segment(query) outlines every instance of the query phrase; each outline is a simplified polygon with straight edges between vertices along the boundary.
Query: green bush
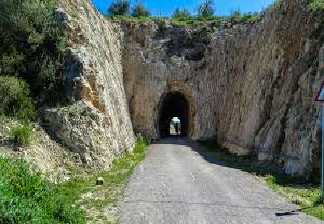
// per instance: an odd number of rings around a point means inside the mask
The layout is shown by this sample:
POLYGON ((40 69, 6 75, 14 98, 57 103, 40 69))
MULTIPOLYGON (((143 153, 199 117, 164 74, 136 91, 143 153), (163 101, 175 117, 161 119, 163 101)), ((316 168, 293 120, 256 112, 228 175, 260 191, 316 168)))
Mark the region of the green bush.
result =
POLYGON ((137 4, 134 8, 132 14, 132 16, 137 17, 147 17, 151 15, 150 11, 146 8, 145 7, 143 4, 137 4))
POLYGON ((261 17, 259 13, 243 13, 243 14, 238 10, 234 10, 231 15, 228 19, 230 22, 235 24, 238 23, 244 23, 255 22, 259 20, 260 20, 261 17))
POLYGON ((109 7, 108 10, 109 15, 114 16, 124 16, 129 15, 130 7, 130 1, 128 0, 114 0, 109 7))
POLYGON ((313 11, 324 10, 324 0, 310 0, 310 6, 313 11))
POLYGON ((191 13, 186 9, 181 9, 177 8, 174 12, 172 16, 173 19, 182 20, 190 19, 191 15, 191 13))
POLYGON ((40 102, 52 102, 62 99, 63 74, 62 74, 64 49, 66 40, 63 28, 59 21, 57 14, 55 12, 56 4, 56 0, 8 0, 4 1, 0 1, 0 75, 11 74, 24 79, 30 86, 32 95, 40 102))
POLYGON ((26 122, 23 124, 15 127, 10 131, 10 135, 12 139, 15 143, 20 145, 23 146, 27 146, 31 144, 33 137, 33 129, 32 125, 26 122))
POLYGON ((57 224, 62 223, 77 224, 81 224, 85 223, 84 214, 79 208, 73 207, 70 203, 66 202, 55 185, 51 184, 42 178, 40 174, 35 172, 30 171, 29 165, 25 162, 21 160, 12 160, 0 157, 0 223, 11 224, 23 224, 27 223, 38 224, 57 224))
POLYGON ((35 109, 34 105, 30 96, 30 92, 28 86, 24 80, 18 79, 14 77, 6 76, 0 76, 0 97, 2 101, 0 105, 0 114, 8 116, 14 116, 20 119, 28 120, 35 118, 35 109))

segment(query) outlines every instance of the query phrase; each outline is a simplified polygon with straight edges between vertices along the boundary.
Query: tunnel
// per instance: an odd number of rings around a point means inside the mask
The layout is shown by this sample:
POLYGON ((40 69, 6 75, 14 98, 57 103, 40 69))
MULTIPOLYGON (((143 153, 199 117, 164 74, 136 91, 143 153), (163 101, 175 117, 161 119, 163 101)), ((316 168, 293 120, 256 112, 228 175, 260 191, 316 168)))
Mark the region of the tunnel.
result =
POLYGON ((170 124, 172 119, 176 117, 180 120, 180 136, 187 136, 188 134, 189 120, 189 104, 187 100, 184 95, 179 92, 171 92, 166 95, 162 100, 161 107, 160 105, 159 125, 159 129, 160 137, 162 138, 167 137, 171 135, 170 130, 170 124))

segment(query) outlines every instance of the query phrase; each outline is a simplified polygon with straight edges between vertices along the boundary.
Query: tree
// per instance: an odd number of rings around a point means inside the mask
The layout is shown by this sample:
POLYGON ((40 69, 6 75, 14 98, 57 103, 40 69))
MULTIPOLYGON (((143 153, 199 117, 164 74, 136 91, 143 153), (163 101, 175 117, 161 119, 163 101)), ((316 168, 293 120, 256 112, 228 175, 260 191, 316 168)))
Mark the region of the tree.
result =
POLYGON ((242 16, 241 12, 238 8, 237 10, 232 11, 230 16, 229 18, 232 23, 239 22, 241 20, 242 16))
POLYGON ((176 19, 183 18, 187 18, 191 16, 190 12, 186 9, 181 9, 177 8, 174 12, 172 17, 176 19))
POLYGON ((128 0, 114 0, 111 5, 110 5, 108 9, 108 13, 113 16, 124 16, 129 14, 130 8, 130 1, 128 0))
POLYGON ((63 68, 65 51, 66 37, 65 30, 60 22, 61 18, 61 12, 57 9, 56 0, 0 0, 0 76, 5 75, 16 76, 25 80, 29 85, 31 92, 31 96, 35 98, 39 104, 47 104, 60 102, 63 97, 63 68))
POLYGON ((133 10, 132 15, 132 16, 137 17, 147 17, 151 15, 150 11, 146 8, 145 7, 143 4, 140 3, 136 5, 133 10))
POLYGON ((204 17, 209 17, 213 16, 215 11, 214 6, 214 1, 212 0, 204 0, 200 6, 199 7, 199 16, 204 17))

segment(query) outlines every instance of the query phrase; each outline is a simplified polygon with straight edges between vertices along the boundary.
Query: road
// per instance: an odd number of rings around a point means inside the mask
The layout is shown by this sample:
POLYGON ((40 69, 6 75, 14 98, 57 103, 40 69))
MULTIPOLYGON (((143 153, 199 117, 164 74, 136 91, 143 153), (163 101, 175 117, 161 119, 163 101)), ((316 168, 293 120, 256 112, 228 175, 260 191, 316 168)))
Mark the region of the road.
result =
POLYGON ((156 144, 151 145, 145 161, 137 168, 126 189, 125 197, 121 203, 121 211, 120 224, 127 224, 273 224, 318 224, 323 222, 302 213, 285 213, 296 209, 296 206, 289 203, 276 193, 272 191, 253 175, 240 170, 227 167, 215 158, 210 158, 198 144, 184 139, 173 139, 164 140, 156 144))

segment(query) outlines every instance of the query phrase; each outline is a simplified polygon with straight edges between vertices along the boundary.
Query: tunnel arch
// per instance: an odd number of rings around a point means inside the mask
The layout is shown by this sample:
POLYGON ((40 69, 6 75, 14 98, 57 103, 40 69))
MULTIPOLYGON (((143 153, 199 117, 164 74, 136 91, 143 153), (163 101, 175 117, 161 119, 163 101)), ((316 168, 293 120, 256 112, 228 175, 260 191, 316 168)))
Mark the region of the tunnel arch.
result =
POLYGON ((158 124, 159 135, 161 139, 170 135, 170 122, 173 117, 178 117, 181 122, 181 136, 188 136, 190 133, 189 128, 190 130, 190 119, 191 115, 190 110, 190 103, 185 95, 178 91, 172 91, 174 92, 169 92, 163 96, 161 100, 160 105, 158 124))

